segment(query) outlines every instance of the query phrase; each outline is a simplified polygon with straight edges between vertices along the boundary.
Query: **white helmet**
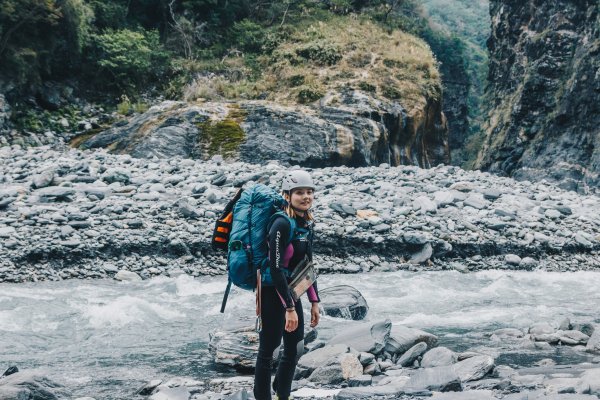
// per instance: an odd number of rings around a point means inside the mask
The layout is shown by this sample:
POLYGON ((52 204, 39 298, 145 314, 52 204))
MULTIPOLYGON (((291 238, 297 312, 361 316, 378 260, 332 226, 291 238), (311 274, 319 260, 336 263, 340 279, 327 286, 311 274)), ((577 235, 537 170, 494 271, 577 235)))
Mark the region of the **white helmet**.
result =
POLYGON ((282 191, 290 191, 296 188, 309 188, 315 190, 315 187, 312 179, 310 175, 307 171, 301 170, 291 170, 284 176, 282 184, 282 191))

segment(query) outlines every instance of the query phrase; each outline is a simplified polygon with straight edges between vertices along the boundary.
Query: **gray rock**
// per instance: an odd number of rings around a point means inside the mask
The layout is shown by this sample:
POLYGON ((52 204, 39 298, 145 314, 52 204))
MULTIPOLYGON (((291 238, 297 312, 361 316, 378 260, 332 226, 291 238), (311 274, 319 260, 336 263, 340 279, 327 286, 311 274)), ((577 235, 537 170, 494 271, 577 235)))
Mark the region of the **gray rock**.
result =
POLYGON ((62 386, 45 377, 39 375, 33 371, 22 371, 4 377, 0 379, 0 399, 13 400, 29 399, 42 400, 56 400, 70 396, 62 386))
POLYGON ((363 367, 356 355, 349 353, 344 353, 331 358, 325 362, 325 364, 316 368, 309 377, 308 380, 312 382, 328 385, 335 385, 352 378, 362 376, 363 372, 363 367))
POLYGON ((212 185, 217 186, 221 186, 225 184, 227 180, 227 176, 225 174, 221 173, 219 174, 218 174, 214 177, 210 181, 212 185))
POLYGON ((209 351, 215 363, 237 368, 251 369, 255 366, 259 340, 253 322, 245 321, 238 321, 225 329, 215 330, 209 334, 209 351))
POLYGON ((575 240, 576 242, 584 247, 588 248, 592 248, 593 247, 593 243, 589 240, 589 236, 585 232, 581 231, 578 231, 575 236, 575 240))
POLYGON ((487 208, 489 204, 489 201, 485 200, 481 194, 472 194, 463 201, 463 202, 465 206, 473 207, 473 208, 481 210, 487 208))
POLYGON ((589 394, 594 396, 600 397, 600 368, 590 369, 585 371, 581 376, 581 386, 585 387, 589 386, 589 394))
POLYGON ((141 281, 142 279, 137 273, 130 271, 125 270, 121 270, 113 277, 116 279, 122 281, 132 281, 130 282, 137 281, 141 281))
POLYGON ((510 265, 518 265, 520 264, 522 259, 518 255, 512 254, 507 254, 505 257, 505 262, 510 265))
POLYGON ((321 300, 320 305, 323 309, 324 314, 334 317, 339 317, 347 319, 360 320, 365 318, 369 309, 366 301, 360 292, 351 286, 345 285, 340 285, 321 289, 319 293, 321 300))
POLYGON ((36 175, 32 177, 32 187, 38 189, 44 188, 51 185, 53 180, 54 180, 55 171, 53 170, 49 170, 37 175, 36 175))
POLYGON ((559 339, 562 344, 573 345, 586 345, 589 340, 589 336, 581 332, 574 330, 560 330, 557 332, 559 339))
POLYGON ((413 202, 412 208, 416 211, 420 211, 421 213, 425 213, 429 212, 432 213, 437 211, 437 204, 430 199, 429 197, 425 196, 418 196, 413 202))
POLYGON ((372 324, 362 324, 353 327, 349 327, 343 332, 330 339, 328 343, 329 345, 344 344, 360 352, 367 352, 377 354, 382 351, 388 340, 392 326, 390 319, 372 324))
POLYGON ((421 250, 417 252, 412 254, 409 261, 412 264, 419 264, 423 263, 427 261, 432 257, 433 253, 433 248, 430 243, 426 243, 422 248, 421 250))
POLYGON ((189 400, 190 396, 191 396, 190 392, 187 387, 183 386, 175 387, 167 387, 159 386, 154 394, 150 396, 149 400, 189 400))
POLYGON ((110 184, 110 183, 119 182, 123 184, 129 184, 130 180, 131 180, 131 176, 130 172, 122 168, 108 168, 102 176, 102 180, 110 184))
POLYGON ((415 345, 420 342, 425 342, 430 349, 435 346, 437 342, 437 338, 436 336, 420 330, 401 326, 394 326, 391 330, 389 337, 385 345, 385 351, 391 354, 402 354, 415 345))
POLYGON ((409 349, 398 359, 397 364, 404 367, 413 365, 414 361, 423 354, 427 351, 427 344, 423 342, 419 342, 409 349))
POLYGON ((369 386, 372 384, 372 380, 373 380, 372 376, 367 374, 368 375, 362 375, 354 377, 351 377, 348 381, 348 386, 350 387, 354 387, 369 386))
POLYGON ((75 194, 75 190, 68 187, 62 187, 54 186, 50 187, 46 187, 33 192, 39 196, 41 202, 69 201, 72 201, 72 198, 75 194))
POLYGON ((425 368, 417 370, 410 378, 404 389, 408 391, 416 391, 427 390, 444 392, 449 391, 462 391, 462 386, 461 379, 459 375, 452 366, 443 366, 441 367, 425 368))
POLYGON ((488 189, 484 189, 482 192, 483 196, 486 200, 495 200, 501 197, 502 193, 500 190, 492 188, 488 189))
POLYGON ((493 357, 481 355, 482 356, 475 356, 459 362, 453 365, 454 369, 459 376, 462 382, 466 382, 481 379, 493 369, 494 365, 494 361, 493 357))
POLYGON ((522 258, 519 264, 519 268, 530 270, 535 268, 539 265, 538 261, 530 257, 525 257, 523 258, 522 258))
POLYGON ((593 333, 589 339, 586 346, 586 351, 592 353, 600 354, 600 329, 595 329, 593 333))
POLYGON ((416 245, 423 245, 429 243, 430 239, 425 235, 419 232, 407 232, 403 234, 403 238, 404 242, 409 244, 416 245))
POLYGON ((341 354, 349 352, 349 347, 343 344, 337 344, 339 345, 327 346, 317 349, 305 354, 299 359, 294 378, 295 379, 307 378, 316 368, 325 364, 330 359, 335 357, 341 354))
POLYGON ((542 323, 536 323, 531 326, 528 331, 530 334, 535 335, 547 334, 551 334, 555 333, 555 328, 550 325, 550 324, 544 322, 542 323))
POLYGON ((450 191, 438 191, 434 193, 434 200, 438 207, 445 207, 445 206, 453 204, 455 200, 455 198, 452 192, 450 191))
POLYGON ((336 211, 341 215, 343 216, 352 215, 356 215, 357 210, 353 207, 350 205, 341 203, 333 202, 329 204, 330 208, 336 211))
POLYGON ((16 235, 16 230, 15 228, 11 226, 6 226, 8 227, 0 227, 0 238, 10 238, 16 235))
POLYGON ((452 365, 457 362, 458 356, 455 352, 445 347, 435 347, 428 351, 424 354, 420 364, 422 368, 427 368, 452 365))

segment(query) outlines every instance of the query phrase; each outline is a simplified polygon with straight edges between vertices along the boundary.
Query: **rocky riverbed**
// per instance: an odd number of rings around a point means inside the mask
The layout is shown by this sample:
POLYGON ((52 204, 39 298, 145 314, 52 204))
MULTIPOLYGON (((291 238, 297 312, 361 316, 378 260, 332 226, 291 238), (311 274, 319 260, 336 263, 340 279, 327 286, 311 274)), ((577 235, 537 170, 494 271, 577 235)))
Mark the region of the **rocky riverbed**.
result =
MULTIPOLYGON (((125 155, 110 155, 103 150, 91 151, 44 147, 25 149, 15 146, 0 148, 0 283, 77 278, 103 278, 144 279, 155 275, 187 273, 194 276, 224 274, 225 264, 222 255, 211 250, 209 242, 215 218, 240 186, 253 182, 261 182, 278 187, 286 167, 276 162, 260 165, 238 162, 224 162, 218 155, 208 162, 186 159, 138 159, 125 155)), ((465 271, 495 268, 512 269, 580 270, 600 268, 600 198, 594 194, 583 195, 560 189, 546 182, 531 183, 443 165, 430 169, 407 166, 382 166, 359 168, 337 167, 310 170, 318 185, 315 208, 317 237, 315 249, 320 273, 352 273, 406 269, 454 269, 465 271)))

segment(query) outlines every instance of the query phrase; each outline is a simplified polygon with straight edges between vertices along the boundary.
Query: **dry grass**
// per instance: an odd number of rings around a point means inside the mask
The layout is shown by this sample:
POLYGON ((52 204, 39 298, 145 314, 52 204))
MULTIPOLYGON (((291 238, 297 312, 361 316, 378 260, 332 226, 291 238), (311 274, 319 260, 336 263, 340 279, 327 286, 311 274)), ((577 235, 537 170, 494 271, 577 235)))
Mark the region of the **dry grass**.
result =
POLYGON ((400 31, 390 32, 367 20, 361 20, 349 17, 336 17, 327 22, 316 22, 310 25, 296 26, 294 34, 288 36, 294 39, 282 41, 271 54, 262 56, 258 60, 262 73, 258 79, 251 81, 245 76, 251 75, 246 71, 239 74, 239 79, 231 75, 232 70, 244 71, 243 55, 223 62, 223 70, 230 71, 208 78, 199 78, 186 88, 185 99, 212 99, 265 98, 282 103, 304 103, 316 100, 329 91, 350 88, 362 90, 400 102, 408 110, 422 108, 428 98, 441 98, 441 81, 436 61, 428 45, 420 39, 400 31))

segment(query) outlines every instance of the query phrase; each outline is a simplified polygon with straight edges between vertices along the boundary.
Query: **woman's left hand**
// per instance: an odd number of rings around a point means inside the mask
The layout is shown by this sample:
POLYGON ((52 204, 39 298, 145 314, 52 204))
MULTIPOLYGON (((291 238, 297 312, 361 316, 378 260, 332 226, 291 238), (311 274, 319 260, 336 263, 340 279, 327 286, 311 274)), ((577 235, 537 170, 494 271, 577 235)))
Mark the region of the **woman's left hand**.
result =
POLYGON ((313 302, 311 308, 311 320, 310 327, 314 327, 313 328, 317 326, 320 320, 320 313, 319 306, 317 302, 313 302))

